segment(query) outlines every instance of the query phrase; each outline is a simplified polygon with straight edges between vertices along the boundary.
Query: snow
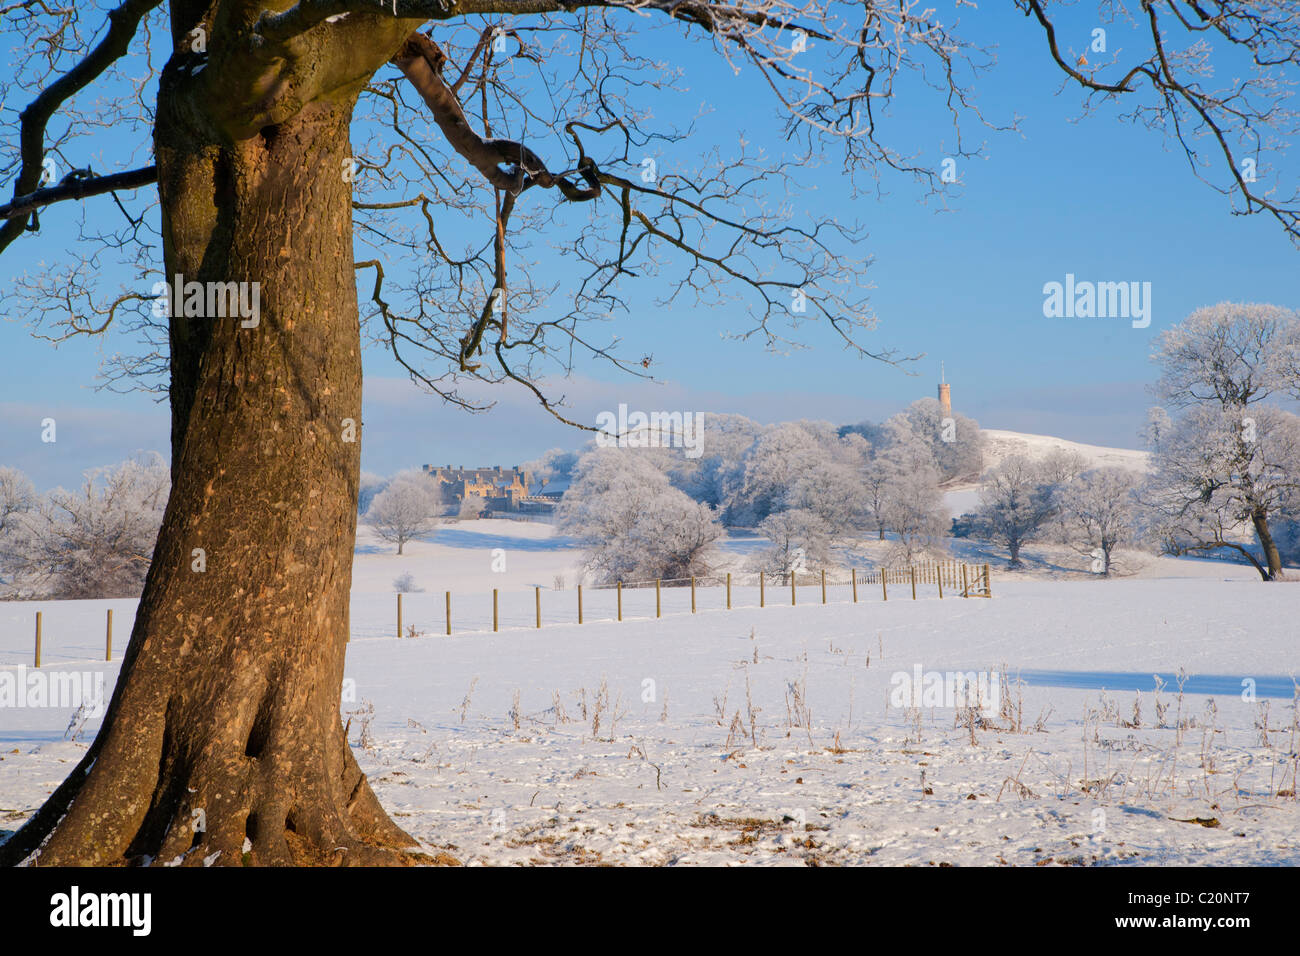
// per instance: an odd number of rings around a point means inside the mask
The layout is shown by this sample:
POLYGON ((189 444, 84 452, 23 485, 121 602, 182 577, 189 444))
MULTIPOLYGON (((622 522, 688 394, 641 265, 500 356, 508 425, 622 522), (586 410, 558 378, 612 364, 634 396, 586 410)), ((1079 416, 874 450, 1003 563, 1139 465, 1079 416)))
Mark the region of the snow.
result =
MULTIPOLYGON (((576 624, 577 552, 546 523, 492 519, 444 525, 399 557, 363 530, 358 549, 342 710, 360 763, 393 819, 428 847, 472 864, 560 863, 667 864, 1300 864, 1300 810, 1295 791, 1295 585, 1260 583, 1249 569, 1208 561, 1157 560, 1141 579, 1070 581, 993 576, 993 599, 959 599, 924 586, 916 602, 900 587, 883 603, 877 589, 831 587, 824 607, 817 587, 800 587, 798 607, 789 607, 788 589, 771 587, 760 610, 755 589, 736 587, 730 612, 719 588, 700 588, 694 615, 686 588, 664 589, 664 618, 654 619, 654 589, 624 589, 625 621, 615 622, 613 591, 584 589, 584 624, 576 624), (890 707, 888 695, 898 673, 1003 670, 1022 727, 968 730, 952 709, 890 707), (404 618, 425 636, 396 640, 392 579, 408 571, 426 591, 404 597, 404 618), (453 637, 443 635, 443 591, 453 590, 453 637), (491 632, 491 587, 501 590, 502 631, 491 632), (534 586, 542 587, 545 627, 533 627, 534 586), (1171 681, 1158 696, 1165 726, 1158 728, 1152 675, 1171 681), (1181 699, 1171 679, 1182 670, 1193 677, 1181 699), (1254 680, 1258 701, 1242 699, 1245 680, 1254 680), (506 570, 490 570, 499 547, 506 570)), ((80 739, 64 740, 71 709, 0 709, 0 830, 14 830, 74 766, 99 726, 89 720, 80 739)), ((102 672, 110 693, 119 664, 102 662, 104 609, 114 607, 117 658, 126 644, 134 601, 81 601, 0 604, 0 671, 30 664, 33 611, 43 610, 47 667, 102 672)), ((754 542, 739 538, 726 548, 738 558, 754 542)))
MULTIPOLYGON (((984 439, 984 470, 995 467, 1011 455, 1022 455, 1032 460, 1042 459, 1055 450, 1074 452, 1082 456, 1089 468, 1118 467, 1146 474, 1151 470, 1151 455, 1147 451, 1091 445, 1050 436, 996 429, 981 428, 984 439)), ((962 482, 945 486, 944 502, 953 517, 972 512, 978 507, 978 490, 975 482, 962 482)))
POLYGON ((995 466, 1011 454, 1021 454, 1033 459, 1045 457, 1051 451, 1057 449, 1078 453, 1087 461, 1090 468, 1101 467, 1119 467, 1146 473, 1150 468, 1150 453, 1142 450, 1098 446, 1075 442, 1055 437, 995 429, 981 429, 985 442, 985 468, 995 466))
POLYGON ((394 592, 392 580, 408 572, 425 591, 530 587, 534 586, 553 587, 555 575, 564 574, 569 585, 575 584, 583 557, 568 538, 556 535, 552 524, 543 520, 492 518, 461 522, 449 521, 430 534, 406 544, 400 557, 393 546, 379 539, 364 523, 358 526, 357 555, 353 571, 353 593, 394 592), (494 548, 505 550, 505 571, 493 571, 494 548))

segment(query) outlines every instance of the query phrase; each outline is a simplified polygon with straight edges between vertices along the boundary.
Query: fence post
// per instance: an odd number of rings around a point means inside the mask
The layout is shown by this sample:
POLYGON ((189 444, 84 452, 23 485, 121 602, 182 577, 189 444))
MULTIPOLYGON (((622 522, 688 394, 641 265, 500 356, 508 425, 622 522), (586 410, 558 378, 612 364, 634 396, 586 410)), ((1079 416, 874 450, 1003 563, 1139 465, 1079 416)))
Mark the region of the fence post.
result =
POLYGON ((617 620, 621 622, 622 620, 622 584, 621 580, 617 582, 617 620))
POLYGON ((792 607, 796 606, 796 572, 792 570, 790 575, 791 593, 791 605, 792 607))
POLYGON ((696 578, 692 575, 690 580, 691 588, 691 612, 696 614, 696 578))
POLYGON ((540 586, 535 586, 535 599, 536 621, 536 628, 540 629, 541 625, 541 619, 540 586))
POLYGON ((857 593, 856 568, 851 568, 852 598, 853 603, 857 603, 858 598, 857 593))
POLYGON ((112 632, 113 612, 112 608, 108 608, 106 616, 106 651, 105 662, 111 662, 112 656, 112 632))
POLYGON ((963 562, 961 566, 961 579, 962 595, 964 598, 969 596, 967 578, 966 566, 963 562))
POLYGON ((826 585, 826 580, 825 569, 821 569, 821 595, 823 604, 827 604, 826 585))
POLYGON ((660 579, 656 579, 655 583, 656 603, 656 618, 661 617, 661 592, 660 588, 661 584, 660 579))
POLYGON ((397 595, 397 636, 399 640, 402 636, 402 595, 400 591, 397 595))
POLYGON ((880 568, 880 572, 882 587, 882 599, 887 602, 887 571, 884 567, 880 568))
POLYGON ((499 620, 498 607, 498 588, 493 588, 493 630, 494 632, 498 631, 499 620))
POLYGON ((943 588, 942 577, 938 575, 937 580, 939 597, 942 601, 943 597, 943 588))
POLYGON ((985 563, 983 566, 983 572, 985 587, 985 596, 991 598, 991 586, 989 564, 985 563))
POLYGON ((911 566, 910 569, 911 587, 913 600, 916 600, 917 596, 916 591, 916 571, 915 566, 911 566))
POLYGON ((451 597, 449 589, 446 593, 446 635, 449 636, 452 634, 451 616, 451 597))
POLYGON ((761 571, 759 572, 760 582, 760 608, 765 607, 765 573, 761 571))
POLYGON ((41 665, 42 627, 42 612, 37 611, 35 625, 35 667, 39 669, 41 665))
POLYGON ((582 585, 578 583, 577 588, 578 616, 578 623, 583 624, 582 585))
POLYGON ((726 576, 726 605, 727 609, 731 609, 731 574, 729 571, 726 576))

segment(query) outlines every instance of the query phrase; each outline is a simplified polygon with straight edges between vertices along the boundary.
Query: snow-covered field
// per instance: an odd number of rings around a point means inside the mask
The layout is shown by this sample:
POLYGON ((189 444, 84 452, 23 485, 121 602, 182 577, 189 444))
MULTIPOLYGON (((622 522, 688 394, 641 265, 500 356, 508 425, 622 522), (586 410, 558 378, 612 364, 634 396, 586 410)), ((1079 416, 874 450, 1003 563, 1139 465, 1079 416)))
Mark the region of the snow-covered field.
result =
MULTIPOLYGON (((1172 562, 1190 576, 1108 581, 994 580, 994 600, 891 593, 888 603, 867 587, 854 605, 847 588, 831 588, 826 607, 810 586, 791 609, 787 590, 770 589, 763 610, 751 590, 735 588, 730 612, 719 589, 701 589, 693 616, 686 589, 664 589, 664 619, 653 619, 653 589, 624 590, 624 622, 613 622, 613 591, 584 592, 584 624, 576 624, 576 552, 546 524, 497 520, 447 526, 400 557, 363 535, 358 551, 343 709, 360 762, 396 820, 422 841, 469 863, 768 864, 1300 864, 1300 804, 1296 800, 1296 586, 1260 584, 1247 569, 1211 562, 1172 562), (925 698, 917 708, 896 689, 919 668, 921 672, 992 672, 1001 699, 982 717, 925 698), (425 591, 405 596, 405 618, 423 637, 396 640, 392 579, 407 571, 425 591), (491 633, 490 588, 502 590, 502 631, 491 633), (444 590, 453 590, 453 637, 442 635, 444 590), (548 625, 535 629, 532 586, 543 586, 544 616, 548 625), (1181 698, 1174 678, 1181 669, 1190 677, 1181 698), (1155 696, 1153 674, 1169 684, 1155 696)), ((0 708, 0 830, 14 830, 73 766, 98 726, 93 718, 67 740, 70 707, 0 708)), ((43 610, 45 671, 101 673, 110 691, 119 665, 103 662, 104 609, 114 607, 117 657, 128 636, 134 601, 0 604, 0 671, 30 665, 33 611, 43 610)))

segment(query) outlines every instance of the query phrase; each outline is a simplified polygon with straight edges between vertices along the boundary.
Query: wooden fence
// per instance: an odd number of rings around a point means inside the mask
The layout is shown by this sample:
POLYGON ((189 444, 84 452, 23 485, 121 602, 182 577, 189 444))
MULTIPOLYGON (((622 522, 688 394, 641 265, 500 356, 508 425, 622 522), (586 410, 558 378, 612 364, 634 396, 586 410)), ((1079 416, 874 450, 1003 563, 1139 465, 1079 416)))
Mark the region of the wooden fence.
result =
MULTIPOLYGON (((647 619, 709 610, 897 600, 992 597, 990 566, 945 561, 900 568, 836 568, 778 573, 720 574, 688 578, 649 580, 570 588, 492 589, 490 594, 396 593, 396 624, 357 624, 360 615, 352 614, 353 636, 404 638, 501 630, 502 626, 541 628, 544 624, 583 623, 589 620, 622 621, 626 618, 647 619)), ((103 659, 113 660, 113 611, 106 611, 103 659)), ((35 667, 42 664, 43 614, 35 612, 35 667)))
POLYGON ((503 626, 540 628, 547 624, 655 618, 704 610, 730 610, 742 607, 797 606, 801 604, 858 603, 871 600, 992 597, 990 567, 946 560, 901 568, 837 568, 808 571, 705 575, 691 578, 641 580, 603 585, 577 585, 573 588, 532 588, 526 618, 520 589, 492 589, 487 602, 471 595, 458 595, 453 609, 453 591, 444 591, 437 621, 430 618, 428 598, 421 594, 424 610, 418 622, 403 624, 403 595, 397 595, 397 637, 408 637, 486 631, 489 624, 481 610, 484 603, 491 607, 490 630, 499 631, 503 626), (503 610, 503 598, 512 604, 503 610))

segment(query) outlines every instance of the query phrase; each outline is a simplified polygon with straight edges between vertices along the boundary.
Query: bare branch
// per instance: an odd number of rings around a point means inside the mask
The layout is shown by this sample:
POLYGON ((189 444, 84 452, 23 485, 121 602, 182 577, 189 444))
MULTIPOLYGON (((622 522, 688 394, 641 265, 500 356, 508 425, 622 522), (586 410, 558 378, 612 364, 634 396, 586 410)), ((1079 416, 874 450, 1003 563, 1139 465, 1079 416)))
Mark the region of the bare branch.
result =
POLYGON ((79 170, 69 173, 58 185, 40 189, 0 206, 0 218, 8 220, 29 215, 44 207, 61 201, 82 199, 122 189, 136 188, 154 183, 157 179, 157 169, 155 165, 125 172, 100 176, 81 176, 79 170))

